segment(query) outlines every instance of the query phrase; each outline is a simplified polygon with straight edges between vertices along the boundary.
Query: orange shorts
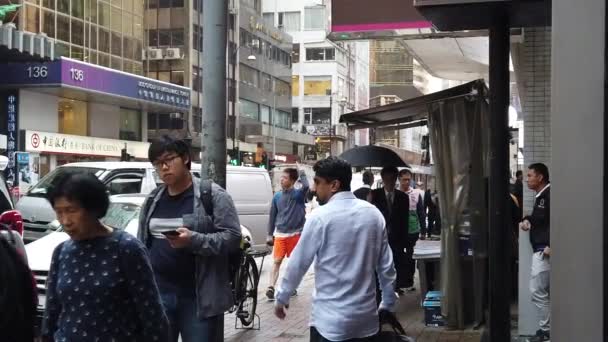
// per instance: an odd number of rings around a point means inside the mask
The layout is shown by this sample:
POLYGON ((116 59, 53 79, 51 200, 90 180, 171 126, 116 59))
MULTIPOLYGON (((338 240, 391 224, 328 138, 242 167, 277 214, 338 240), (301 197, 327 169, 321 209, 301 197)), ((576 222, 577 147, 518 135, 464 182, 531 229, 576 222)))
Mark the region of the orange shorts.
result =
POLYGON ((274 237, 274 246, 273 255, 275 260, 279 260, 285 257, 290 257, 290 256, 297 244, 300 238, 300 234, 288 237, 274 237))

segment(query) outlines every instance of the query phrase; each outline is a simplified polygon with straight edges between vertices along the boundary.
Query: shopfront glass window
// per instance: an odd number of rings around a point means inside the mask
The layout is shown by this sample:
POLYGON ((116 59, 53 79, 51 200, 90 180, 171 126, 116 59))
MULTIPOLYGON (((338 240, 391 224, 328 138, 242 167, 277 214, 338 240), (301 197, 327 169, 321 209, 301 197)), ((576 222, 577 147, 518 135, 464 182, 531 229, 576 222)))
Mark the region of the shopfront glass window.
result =
POLYGON ((60 99, 58 106, 58 111, 59 133, 86 136, 88 135, 88 118, 87 103, 80 101, 68 99, 60 99))
POLYGON ((141 141, 141 113, 136 110, 132 110, 121 108, 120 111, 120 131, 119 135, 121 140, 137 141, 141 141))

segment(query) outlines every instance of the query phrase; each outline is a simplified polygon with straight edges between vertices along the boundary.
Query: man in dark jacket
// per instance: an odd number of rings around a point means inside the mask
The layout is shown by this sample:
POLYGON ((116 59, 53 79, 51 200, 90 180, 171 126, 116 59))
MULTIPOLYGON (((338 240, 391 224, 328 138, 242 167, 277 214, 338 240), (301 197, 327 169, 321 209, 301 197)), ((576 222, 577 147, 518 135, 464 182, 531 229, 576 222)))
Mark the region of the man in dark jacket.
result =
POLYGON ((166 313, 169 319, 171 337, 169 342, 177 342, 180 334, 182 342, 216 342, 223 341, 223 326, 224 312, 234 304, 230 285, 229 254, 238 250, 241 240, 240 224, 234 204, 229 194, 217 184, 211 184, 212 216, 207 215, 201 194, 201 181, 191 176, 190 167, 191 163, 189 147, 184 141, 164 137, 152 143, 149 149, 149 158, 164 183, 152 192, 145 201, 140 216, 138 237, 149 249, 150 259, 166 313))
POLYGON ((362 176, 363 183, 364 183, 362 187, 353 192, 356 198, 363 200, 368 201, 370 192, 371 194, 371 188, 374 182, 374 174, 370 171, 365 171, 362 176))
POLYGON ((530 231, 530 240, 533 250, 533 254, 531 270, 530 288, 534 305, 537 307, 540 318, 539 324, 540 328, 536 333, 536 335, 529 341, 534 342, 550 341, 550 257, 551 253, 550 246, 550 193, 549 172, 547 166, 541 163, 531 164, 528 171, 528 188, 536 192, 534 207, 531 215, 525 217, 520 224, 520 228, 525 231, 530 231))
POLYGON ((409 288, 413 286, 413 280, 408 280, 407 276, 408 272, 408 267, 404 250, 407 243, 409 222, 408 220, 409 204, 409 199, 407 195, 401 191, 396 189, 398 170, 396 167, 386 167, 381 170, 381 175, 383 183, 383 188, 372 190, 371 195, 371 203, 375 205, 381 212, 385 218, 388 235, 388 241, 392 251, 395 267, 397 275, 396 287, 400 293, 402 288, 409 288))

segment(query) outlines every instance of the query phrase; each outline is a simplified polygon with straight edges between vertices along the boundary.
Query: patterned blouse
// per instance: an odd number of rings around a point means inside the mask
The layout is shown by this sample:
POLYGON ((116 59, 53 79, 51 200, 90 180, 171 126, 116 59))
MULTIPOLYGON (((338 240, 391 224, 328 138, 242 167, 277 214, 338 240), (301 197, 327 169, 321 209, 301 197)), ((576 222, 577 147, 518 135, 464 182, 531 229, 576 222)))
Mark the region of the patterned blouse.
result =
POLYGON ((111 235, 81 241, 69 240, 58 246, 54 251, 47 285, 47 301, 42 332, 42 336, 57 342, 87 341, 98 342, 166 341, 168 334, 168 321, 163 309, 150 264, 143 244, 126 232, 115 230, 111 235))

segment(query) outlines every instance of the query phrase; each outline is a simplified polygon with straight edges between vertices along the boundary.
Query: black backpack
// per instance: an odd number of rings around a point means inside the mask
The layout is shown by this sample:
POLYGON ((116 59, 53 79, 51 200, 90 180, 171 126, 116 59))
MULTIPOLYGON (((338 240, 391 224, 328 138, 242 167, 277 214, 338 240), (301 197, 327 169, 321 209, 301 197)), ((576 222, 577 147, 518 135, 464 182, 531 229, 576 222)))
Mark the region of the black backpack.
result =
MULTIPOLYGON (((212 181, 208 179, 204 180, 201 180, 200 189, 200 198, 206 213, 211 219, 213 222, 213 211, 212 188, 212 181)), ((235 279, 241 263, 242 256, 244 252, 240 247, 236 252, 229 253, 229 273, 230 281, 234 294, 235 286, 235 279)))

